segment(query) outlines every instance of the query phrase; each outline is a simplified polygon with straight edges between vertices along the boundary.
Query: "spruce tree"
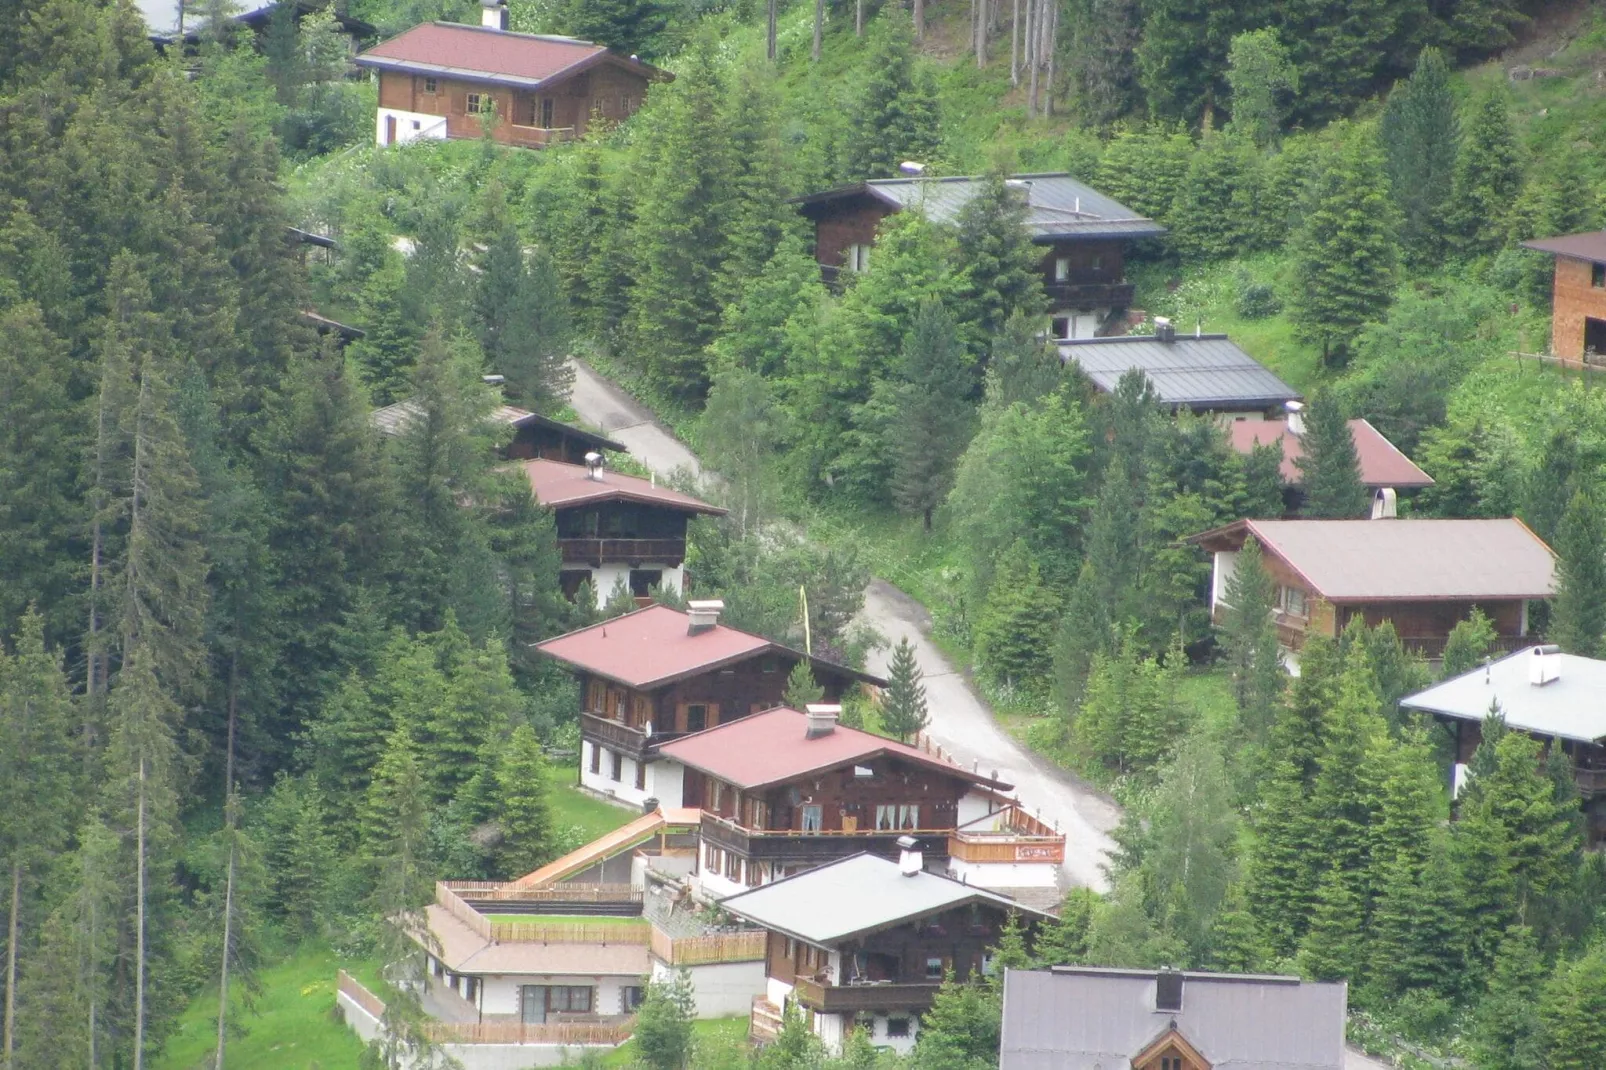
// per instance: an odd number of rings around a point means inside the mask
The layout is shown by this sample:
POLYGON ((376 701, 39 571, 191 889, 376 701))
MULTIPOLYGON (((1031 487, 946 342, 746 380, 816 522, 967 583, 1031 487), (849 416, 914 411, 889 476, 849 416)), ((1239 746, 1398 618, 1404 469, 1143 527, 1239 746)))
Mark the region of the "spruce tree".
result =
MULTIPOLYGON (((1322 743, 1310 799, 1310 816, 1322 830, 1325 857, 1331 865, 1349 875, 1359 874, 1365 867, 1370 854, 1369 842, 1382 804, 1369 775, 1367 756, 1376 753, 1388 734, 1386 724, 1378 712, 1374 678, 1364 649, 1350 650, 1337 685, 1337 698, 1323 714, 1321 730, 1322 743)), ((1357 894, 1366 895, 1369 890, 1363 876, 1350 882, 1357 894)))
POLYGON ((1302 222, 1291 238, 1295 285, 1290 297, 1290 315, 1302 339, 1321 345, 1325 363, 1343 363, 1355 332, 1362 324, 1382 318, 1393 300, 1395 285, 1394 220, 1380 154, 1365 129, 1342 129, 1309 182, 1302 222))
POLYGON ((788 232, 780 238, 770 259, 754 272, 740 278, 737 298, 723 307, 720 334, 711 347, 713 355, 720 368, 740 368, 766 377, 780 374, 791 343, 788 327, 813 315, 825 294, 819 266, 797 234, 788 232))
POLYGON ((917 662, 913 645, 904 636, 895 648, 888 669, 888 685, 882 694, 881 723, 884 730, 896 738, 907 741, 916 736, 925 729, 929 721, 926 694, 922 679, 922 672, 917 662))
POLYGON ((684 1070, 694 1047, 693 1021, 696 1012, 695 995, 689 972, 682 968, 668 981, 655 981, 649 984, 645 999, 637 1011, 636 1042, 646 1064, 654 1070, 684 1070))
POLYGON ((1583 488, 1575 492, 1560 523, 1556 539, 1557 561, 1557 588, 1552 610, 1550 634, 1568 653, 1584 657, 1600 657, 1606 646, 1606 518, 1591 489, 1583 488))
POLYGON ((1464 133, 1456 159, 1445 218, 1458 251, 1471 255, 1494 252, 1506 236, 1508 215, 1522 188, 1522 168, 1520 150, 1511 122, 1506 98, 1499 92, 1489 93, 1472 106, 1472 114, 1463 124, 1464 133))
POLYGON ((1051 644, 1059 607, 1055 595, 1043 583, 1039 566, 1023 540, 1016 540, 999 563, 985 603, 981 608, 975 631, 976 656, 981 669, 996 682, 1036 694, 1046 693, 1051 669, 1051 644))
POLYGON ((1544 1064, 1547 1070, 1584 1070, 1597 1065, 1606 1049, 1606 949, 1597 943, 1572 962, 1561 965, 1541 993, 1540 1014, 1544 1029, 1544 1064))
POLYGON ((1270 953, 1262 937, 1245 889, 1241 883, 1235 882, 1228 886, 1220 906, 1211 923, 1206 942, 1208 947, 1207 964, 1212 969, 1230 973, 1255 973, 1261 970, 1270 953))
POLYGON ((802 712, 807 705, 821 703, 824 698, 824 688, 816 681, 810 660, 802 659, 789 672, 783 696, 783 702, 785 706, 802 712))
POLYGON ((1489 978, 1487 990, 1473 1008, 1467 1033, 1468 1046, 1477 1065, 1488 1070, 1541 1070, 1545 1065, 1543 1026, 1540 1011, 1540 998, 1546 970, 1531 929, 1521 925, 1510 928, 1502 937, 1489 978))
POLYGON ((1018 311, 1032 317, 1046 310, 1040 266, 1042 255, 1025 226, 1029 188, 1024 193, 1009 185, 1005 173, 989 172, 974 195, 960 209, 957 220, 958 237, 956 266, 960 281, 959 306, 966 329, 978 335, 978 348, 1002 330, 1009 317, 1018 311))
POLYGON ((498 865, 506 879, 514 879, 532 871, 553 856, 554 826, 547 780, 548 768, 543 748, 528 725, 520 725, 501 749, 497 761, 495 780, 497 789, 496 818, 502 837, 498 852, 498 865))
POLYGON ((1179 252, 1191 259, 1207 261, 1239 256, 1254 242, 1255 211, 1260 175, 1260 159, 1252 143, 1246 138, 1230 133, 1211 137, 1193 153, 1170 213, 1172 238, 1179 252))
POLYGON ((1419 863, 1401 852, 1384 869, 1369 922, 1368 974, 1377 990, 1392 997, 1412 992, 1429 992, 1446 998, 1455 995, 1464 974, 1456 876, 1444 835, 1432 831, 1426 835, 1426 860, 1419 863))
POLYGON ((1336 865, 1324 875, 1318 888, 1308 930, 1300 945, 1298 960, 1301 973, 1315 981, 1347 981, 1353 986, 1359 986, 1365 977, 1365 954, 1364 903, 1354 888, 1355 876, 1336 865))
POLYGON ((1088 952, 1088 939, 1095 911, 1100 901, 1096 892, 1086 888, 1073 888, 1065 894, 1058 914, 1053 921, 1039 929, 1035 946, 1037 957, 1044 966, 1082 964, 1088 952))
POLYGON ((1031 404, 1057 388, 1064 374, 1058 352, 1044 338, 1039 319, 1018 309, 1009 318, 991 343, 985 376, 985 400, 989 406, 1004 408, 1015 402, 1031 404))
POLYGON ((890 14, 876 19, 869 32, 868 51, 864 62, 865 80, 849 110, 848 130, 842 167, 845 178, 854 180, 895 176, 902 161, 928 162, 938 147, 937 95, 932 77, 917 62, 911 30, 903 19, 890 14))
POLYGON ((571 318, 554 262, 542 246, 532 250, 520 275, 516 301, 507 320, 508 333, 497 350, 497 367, 506 376, 511 400, 540 412, 557 413, 566 405, 574 374, 568 362, 572 333, 571 318))
POLYGON ((1251 537, 1246 539, 1237 556, 1233 573, 1226 584, 1222 599, 1225 604, 1221 633, 1236 702, 1252 738, 1259 738, 1269 729, 1277 702, 1286 683, 1272 610, 1275 598, 1275 584, 1265 569, 1258 541, 1251 537))
POLYGON ((1302 512, 1309 517, 1323 519, 1354 519, 1366 515, 1371 496, 1361 481, 1360 465, 1353 434, 1335 393, 1329 390, 1318 390, 1305 415, 1305 431, 1301 440, 1302 454, 1295 462, 1301 473, 1301 484, 1305 498, 1302 512))
POLYGON ((1268 772, 1260 778, 1250 819, 1254 834, 1248 862, 1246 891, 1256 918, 1273 953, 1282 957, 1294 953, 1306 930, 1316 895, 1319 873, 1317 869, 1322 840, 1321 830, 1309 811, 1306 785, 1296 762, 1273 752, 1275 758, 1268 772))
POLYGON ((308 778, 293 778, 282 774, 258 810, 269 884, 265 902, 269 912, 281 919, 288 936, 297 941, 314 938, 324 931, 340 859, 327 805, 315 780, 308 778))
POLYGON ((1445 646, 1441 668, 1443 678, 1450 679, 1467 672, 1483 664, 1497 637, 1494 625, 1481 609, 1475 607, 1467 619, 1458 622, 1451 630, 1445 646))
POLYGON ((903 383, 898 392, 898 406, 887 447, 895 456, 893 498, 902 510, 922 516, 926 530, 931 530, 933 513, 947 496, 957 460, 968 441, 973 412, 966 399, 975 379, 969 358, 959 343, 957 322, 940 302, 933 300, 922 306, 902 349, 903 383))
POLYGON ((1444 241, 1444 213, 1458 152, 1459 126, 1449 81, 1450 71, 1440 50, 1424 48, 1409 79, 1397 83, 1389 95, 1380 125, 1390 192, 1400 216, 1400 243, 1406 259, 1413 264, 1429 263, 1442 254, 1444 241))
POLYGON ((788 168, 782 149, 774 76, 768 65, 748 64, 736 76, 727 115, 732 166, 727 253, 719 284, 720 302, 726 309, 739 298, 751 280, 760 274, 775 255, 785 235, 797 236, 798 218, 792 206, 786 203, 788 168))
POLYGON ((1100 158, 1096 178, 1097 188, 1156 222, 1167 223, 1186 175, 1194 149, 1192 141, 1187 134, 1156 125, 1151 127, 1119 131, 1106 146, 1100 158))

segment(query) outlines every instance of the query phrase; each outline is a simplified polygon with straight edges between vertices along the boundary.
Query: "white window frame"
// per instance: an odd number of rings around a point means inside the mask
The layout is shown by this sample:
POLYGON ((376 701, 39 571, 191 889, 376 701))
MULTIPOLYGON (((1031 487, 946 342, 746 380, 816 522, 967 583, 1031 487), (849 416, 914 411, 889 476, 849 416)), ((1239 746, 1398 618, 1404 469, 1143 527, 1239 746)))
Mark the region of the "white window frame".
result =
POLYGON ((1054 263, 1054 278, 1056 282, 1063 283, 1069 281, 1071 273, 1071 258, 1067 257, 1057 257, 1054 263))

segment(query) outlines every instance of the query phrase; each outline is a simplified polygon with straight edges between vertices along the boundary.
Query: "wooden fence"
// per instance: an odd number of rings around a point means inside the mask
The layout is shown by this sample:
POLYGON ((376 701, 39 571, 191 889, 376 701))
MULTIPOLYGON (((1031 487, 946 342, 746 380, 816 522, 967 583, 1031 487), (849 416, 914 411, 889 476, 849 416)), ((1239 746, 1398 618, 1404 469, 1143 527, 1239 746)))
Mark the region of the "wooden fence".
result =
POLYGON ((487 918, 490 932, 489 940, 501 943, 581 944, 645 946, 650 942, 650 925, 644 921, 630 921, 622 924, 546 922, 507 922, 499 920, 494 915, 487 918))
POLYGON ((343 969, 337 971, 337 986, 339 991, 346 995, 365 1011, 378 1019, 382 1018, 386 1009, 385 1003, 343 969))
POLYGON ((491 923, 486 917, 475 910, 444 882, 436 882, 436 902, 455 918, 469 928, 483 940, 490 941, 494 939, 491 923))
POLYGON ((685 966, 762 960, 765 956, 765 932, 757 931, 713 934, 697 937, 673 938, 654 927, 651 931, 651 950, 656 957, 671 966, 685 966))
POLYGON ((425 1034, 434 1042, 445 1044, 538 1044, 570 1046, 575 1045, 619 1045, 631 1036, 635 1027, 634 1016, 617 1020, 597 1022, 567 1022, 538 1024, 509 1021, 466 1023, 427 1022, 424 1027, 425 1034))
POLYGON ((476 900, 494 901, 586 903, 620 903, 641 901, 643 892, 627 884, 564 883, 537 887, 521 887, 511 882, 455 882, 441 882, 444 887, 458 896, 476 900))

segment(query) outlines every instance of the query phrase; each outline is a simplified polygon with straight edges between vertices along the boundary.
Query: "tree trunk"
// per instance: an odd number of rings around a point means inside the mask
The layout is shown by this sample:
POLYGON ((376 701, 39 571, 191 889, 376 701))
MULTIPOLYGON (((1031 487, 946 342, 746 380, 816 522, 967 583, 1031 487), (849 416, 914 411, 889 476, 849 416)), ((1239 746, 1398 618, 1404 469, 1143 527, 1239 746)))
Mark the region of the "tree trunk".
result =
POLYGON ((1011 30, 1010 77, 1012 87, 1019 87, 1020 7, 1020 0, 1013 0, 1011 30))
POLYGON ((220 992, 216 1051, 213 1070, 223 1070, 226 1044, 226 1025, 228 1009, 229 964, 231 955, 232 933, 232 913, 236 860, 236 845, 231 835, 227 873, 224 912, 224 926, 220 970, 220 992))
POLYGON ((1028 120, 1035 116, 1037 74, 1036 55, 1036 44, 1038 21, 1038 11, 1043 0, 1028 0, 1025 33, 1025 57, 1028 87, 1025 98, 1025 115, 1028 120))
POLYGON ((856 37, 862 38, 864 26, 864 0, 855 0, 855 33, 856 37))
POLYGON ((818 62, 821 57, 823 37, 823 25, 825 10, 825 0, 816 0, 814 21, 813 36, 812 58, 814 62, 818 62))
POLYGON ((914 34, 916 42, 923 42, 924 36, 924 0, 913 0, 913 10, 914 34))
POLYGON ((984 68, 986 64, 986 56, 988 13, 988 0, 977 0, 976 9, 975 48, 977 67, 984 68))
POLYGON ((224 797, 227 800, 235 790, 235 776, 234 772, 239 684, 239 645, 241 638, 237 633, 234 637, 234 649, 231 653, 228 684, 224 797))
POLYGON ((133 1052, 133 1070, 143 1070, 143 1052, 145 1024, 146 916, 146 844, 145 818, 146 796, 145 792, 147 772, 145 755, 140 755, 136 815, 137 884, 136 893, 136 977, 133 1052))
POLYGON ((1045 98, 1042 103, 1042 112, 1045 116, 1052 114, 1055 61, 1057 49, 1057 34, 1060 15, 1060 5, 1058 0, 1053 0, 1050 12, 1050 21, 1047 40, 1046 76, 1045 81, 1046 89, 1045 98))
POLYGON ((767 12, 766 33, 767 57, 772 63, 777 57, 777 6, 778 0, 767 0, 767 12))
POLYGON ((15 996, 17 977, 17 948, 20 924, 19 920, 22 873, 22 863, 20 858, 14 858, 12 865, 10 899, 7 930, 7 951, 3 1032, 3 1063, 5 1070, 14 1070, 14 1059, 15 996))

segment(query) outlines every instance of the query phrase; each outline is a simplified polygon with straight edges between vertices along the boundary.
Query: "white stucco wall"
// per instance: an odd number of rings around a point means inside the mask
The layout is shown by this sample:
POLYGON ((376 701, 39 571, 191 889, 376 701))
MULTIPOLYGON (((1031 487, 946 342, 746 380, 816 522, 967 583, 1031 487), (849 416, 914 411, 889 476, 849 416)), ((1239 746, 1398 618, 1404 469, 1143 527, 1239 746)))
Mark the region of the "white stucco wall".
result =
POLYGON ((593 1013, 600 1015, 615 1015, 623 1013, 621 989, 625 987, 645 985, 643 978, 623 976, 567 975, 485 975, 483 979, 483 996, 482 1013, 488 1018, 492 1016, 515 1016, 521 1013, 520 990, 523 985, 579 986, 593 988, 593 1013))
POLYGON ((994 811, 996 807, 991 798, 983 792, 972 790, 963 795, 957 804, 957 822, 961 827, 986 816, 994 811))
POLYGON ((794 986, 772 977, 767 976, 765 980, 765 989, 764 993, 766 1001, 772 1004, 777 1008, 782 1008, 787 1000, 792 994, 794 986))
MULTIPOLYGON (((612 779, 612 752, 606 747, 598 747, 602 752, 597 773, 592 773, 592 750, 596 745, 583 739, 580 758, 581 786, 600 794, 613 797, 633 807, 640 807, 652 791, 635 788, 637 761, 627 756, 621 757, 620 780, 612 779)), ((647 784, 651 787, 651 762, 649 764, 647 784)))
MULTIPOLYGON (((590 569, 591 579, 598 602, 599 609, 605 605, 615 586, 622 579, 628 587, 631 568, 628 564, 605 564, 598 568, 590 569)), ((635 567, 642 571, 662 571, 662 583, 677 593, 683 593, 684 567, 644 562, 635 567)))
MULTIPOLYGON (((532 1067, 553 1067, 573 1064, 588 1050, 612 1051, 614 1046, 579 1045, 575 1046, 495 1044, 447 1044, 441 1046, 444 1054, 453 1059, 465 1070, 528 1070, 532 1067)), ((337 1004, 347 1024, 366 1045, 380 1035, 380 1022, 343 993, 337 993, 337 1004)))
MULTIPOLYGON (((764 962, 760 960, 751 962, 707 964, 687 967, 695 992, 696 1018, 707 1019, 750 1014, 754 998, 766 994, 767 989, 764 962)), ((680 970, 655 959, 653 967, 653 980, 660 982, 670 982, 680 970)))
POLYGON ((877 1015, 869 1025, 869 1038, 874 1045, 890 1047, 901 1055, 907 1055, 912 1051, 920 1025, 918 1013, 910 1012, 905 1015, 877 1015), (906 1018, 908 1022, 907 1036, 895 1037, 888 1035, 888 1020, 892 1017, 906 1018))
POLYGON ((706 894, 717 899, 733 895, 747 890, 746 886, 737 881, 732 880, 724 876, 722 872, 716 874, 703 865, 699 874, 698 879, 702 890, 706 894))
POLYGON ((950 877, 981 887, 997 889, 1015 887, 1053 887, 1056 883, 1056 874, 1060 867, 1056 862, 976 863, 950 858, 948 872, 950 877))
POLYGON ((1219 551, 1214 554, 1214 561, 1211 596, 1211 606, 1212 610, 1219 604, 1223 602, 1227 586, 1235 574, 1238 555, 1238 551, 1219 551))
POLYGON ((852 1016, 840 1014, 824 1013, 815 1013, 814 1018, 814 1031, 820 1038, 829 1052, 840 1053, 843 1041, 847 1032, 852 1028, 852 1016))
POLYGON ((395 143, 399 144, 422 138, 444 140, 447 136, 447 119, 442 116, 413 112, 397 109, 380 107, 377 111, 375 132, 376 144, 383 146, 387 144, 386 137, 387 118, 396 118, 395 143))
POLYGON ((666 809, 678 808, 684 806, 684 766, 677 762, 659 759, 649 763, 647 771, 647 789, 650 796, 658 799, 661 806, 666 809))

